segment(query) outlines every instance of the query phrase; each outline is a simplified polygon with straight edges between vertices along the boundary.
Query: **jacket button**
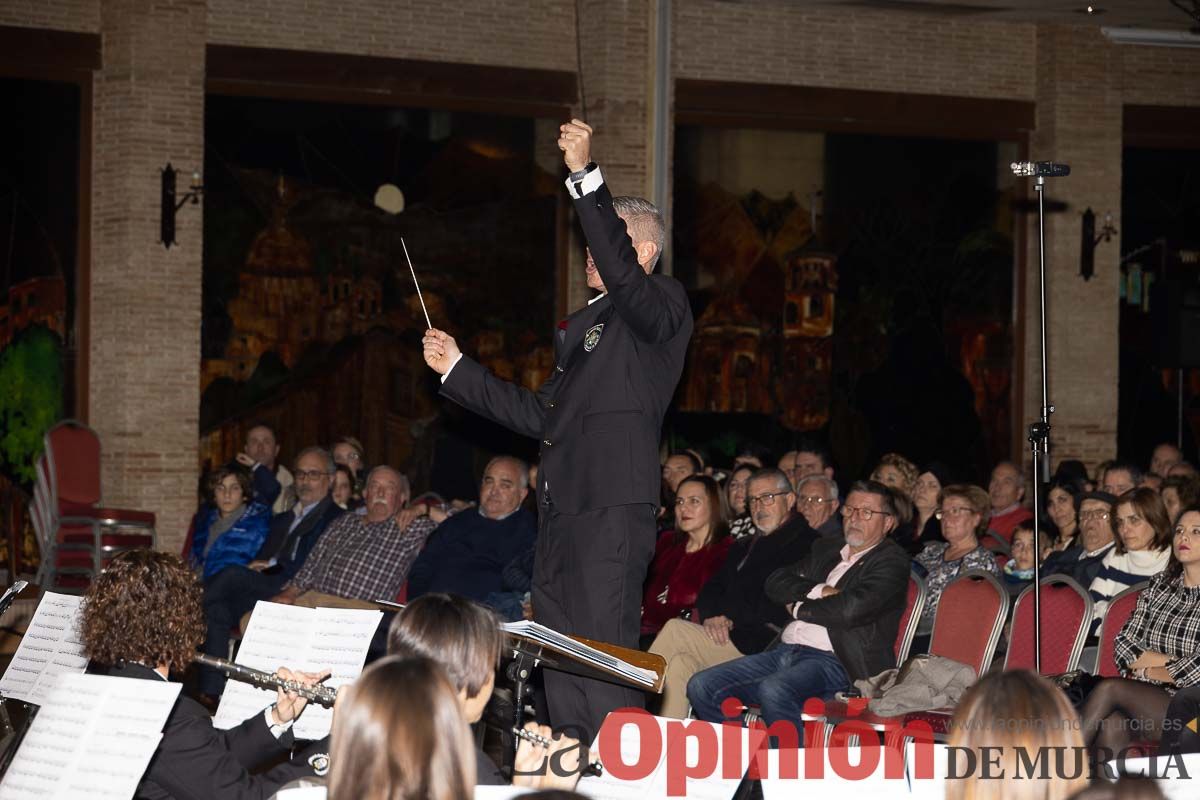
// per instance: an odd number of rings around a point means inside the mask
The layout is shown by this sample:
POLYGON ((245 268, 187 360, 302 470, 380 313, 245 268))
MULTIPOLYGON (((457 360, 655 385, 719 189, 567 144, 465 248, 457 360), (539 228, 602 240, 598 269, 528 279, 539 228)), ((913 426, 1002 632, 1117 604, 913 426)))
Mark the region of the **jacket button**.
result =
POLYGON ((549 402, 547 405, 547 407, 552 409, 553 408, 555 407, 555 403, 553 402, 549 402))
POLYGON ((549 440, 543 440, 543 444, 548 447, 552 446, 552 442, 549 440))

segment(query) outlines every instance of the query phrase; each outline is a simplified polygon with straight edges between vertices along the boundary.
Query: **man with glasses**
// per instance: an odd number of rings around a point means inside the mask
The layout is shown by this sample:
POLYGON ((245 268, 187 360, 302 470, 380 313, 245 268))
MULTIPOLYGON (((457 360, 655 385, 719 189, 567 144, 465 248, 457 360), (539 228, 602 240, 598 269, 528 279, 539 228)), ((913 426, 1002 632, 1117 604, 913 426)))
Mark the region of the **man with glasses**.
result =
POLYGON ((841 510, 844 521, 844 539, 819 539, 808 557, 796 565, 781 567, 770 576, 764 589, 770 599, 789 608, 793 619, 783 631, 781 645, 762 653, 747 656, 696 674, 689 682, 687 694, 698 718, 714 722, 724 721, 721 705, 728 698, 746 705, 758 705, 768 726, 785 720, 799 727, 804 702, 811 697, 827 698, 850 687, 853 681, 875 675, 896 665, 893 647, 906 601, 910 562, 906 552, 887 535, 896 525, 896 509, 887 487, 873 481, 854 482, 841 510))
POLYGON ((700 624, 679 619, 668 620, 648 650, 667 659, 667 668, 660 715, 682 719, 687 714, 687 681, 698 671, 764 650, 791 618, 782 606, 768 599, 763 589, 767 577, 781 565, 796 563, 808 555, 816 539, 804 517, 794 513, 795 498, 788 477, 780 469, 766 468, 754 472, 747 481, 747 508, 754 522, 755 532, 733 543, 722 566, 702 588, 696 602, 700 624))
MULTIPOLYGON (((219 657, 227 657, 230 630, 260 600, 271 599, 298 572, 329 523, 343 512, 330 497, 334 464, 329 452, 319 447, 308 447, 301 451, 294 463, 294 488, 297 499, 293 508, 272 518, 269 532, 255 560, 247 565, 230 566, 215 575, 205 588, 204 606, 208 632, 202 649, 204 653, 219 657)), ((225 681, 223 673, 203 666, 200 670, 199 688, 202 703, 209 704, 222 692, 225 681)))
POLYGON ((816 533, 823 538, 840 538, 843 534, 842 517, 839 513, 838 488, 834 481, 822 474, 815 474, 802 479, 797 488, 797 506, 800 513, 816 533))
POLYGON ((1106 492, 1096 491, 1080 495, 1077 501, 1079 520, 1079 533, 1070 547, 1053 553, 1044 563, 1041 571, 1043 575, 1061 574, 1070 576, 1086 589, 1100 572, 1103 558, 1115 544, 1112 517, 1116 497, 1106 492))

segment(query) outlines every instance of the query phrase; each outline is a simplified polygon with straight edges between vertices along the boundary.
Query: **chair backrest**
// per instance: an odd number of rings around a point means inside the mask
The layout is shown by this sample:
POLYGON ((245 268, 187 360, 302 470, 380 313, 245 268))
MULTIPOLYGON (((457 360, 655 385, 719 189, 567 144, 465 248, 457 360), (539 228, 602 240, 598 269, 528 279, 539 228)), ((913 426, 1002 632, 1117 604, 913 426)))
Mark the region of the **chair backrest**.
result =
POLYGON ((51 499, 55 512, 65 503, 81 505, 91 507, 100 502, 100 441, 95 432, 87 426, 74 420, 63 420, 45 433, 44 443, 51 488, 51 499))
POLYGON ((922 577, 910 572, 907 591, 906 608, 901 618, 894 647, 897 667, 906 660, 919 624, 926 597, 927 589, 925 581, 922 577))
MULTIPOLYGON (((1092 602, 1090 596, 1074 579, 1064 575, 1050 575, 1041 580, 1040 604, 1041 636, 1041 674, 1051 675, 1060 674, 1076 669, 1086 639, 1092 616, 1092 602)), ((1004 668, 1033 670, 1035 665, 1034 588, 1032 584, 1023 590, 1016 601, 1004 668)))
POLYGON ((1009 605, 1009 595, 996 577, 987 571, 974 569, 963 572, 943 589, 936 610, 929 653, 948 658, 972 666, 977 675, 982 675, 992 661, 1009 605))
POLYGON ((1134 610, 1140 593, 1148 586, 1149 581, 1143 581, 1122 591, 1113 597, 1107 606, 1098 633, 1099 649, 1094 674, 1101 677, 1120 677, 1120 672, 1115 659, 1115 640, 1134 610))
POLYGON ((994 553, 1002 553, 1006 555, 1011 555, 1011 544, 1005 538, 995 531, 989 529, 979 540, 980 544, 986 549, 994 553))

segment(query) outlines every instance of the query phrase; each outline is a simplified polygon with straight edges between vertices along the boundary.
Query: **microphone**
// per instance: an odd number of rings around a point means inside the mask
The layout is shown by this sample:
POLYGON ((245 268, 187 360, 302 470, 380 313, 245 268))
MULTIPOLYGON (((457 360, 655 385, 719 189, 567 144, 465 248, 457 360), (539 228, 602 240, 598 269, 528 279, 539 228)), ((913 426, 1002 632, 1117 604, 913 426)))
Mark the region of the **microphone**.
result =
POLYGON ((1070 165, 1044 161, 1038 162, 1011 162, 1011 168, 1014 174, 1021 177, 1062 177, 1070 174, 1070 165))

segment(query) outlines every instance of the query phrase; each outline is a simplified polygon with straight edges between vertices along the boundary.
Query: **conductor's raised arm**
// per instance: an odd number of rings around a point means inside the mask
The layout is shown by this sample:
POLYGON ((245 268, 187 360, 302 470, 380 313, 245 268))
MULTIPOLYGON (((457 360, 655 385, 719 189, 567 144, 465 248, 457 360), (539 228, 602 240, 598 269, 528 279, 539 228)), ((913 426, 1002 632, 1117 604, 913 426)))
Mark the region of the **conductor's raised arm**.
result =
POLYGON ((561 126, 558 144, 564 155, 564 161, 571 174, 567 183, 588 244, 587 275, 589 287, 608 292, 614 308, 639 340, 656 344, 668 341, 686 329, 690 335, 690 309, 685 290, 676 280, 650 276, 664 248, 664 229, 659 211, 646 201, 633 198, 613 198, 597 165, 591 161, 591 127, 577 119, 561 126))

